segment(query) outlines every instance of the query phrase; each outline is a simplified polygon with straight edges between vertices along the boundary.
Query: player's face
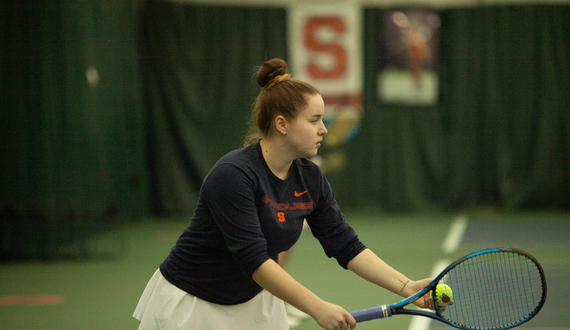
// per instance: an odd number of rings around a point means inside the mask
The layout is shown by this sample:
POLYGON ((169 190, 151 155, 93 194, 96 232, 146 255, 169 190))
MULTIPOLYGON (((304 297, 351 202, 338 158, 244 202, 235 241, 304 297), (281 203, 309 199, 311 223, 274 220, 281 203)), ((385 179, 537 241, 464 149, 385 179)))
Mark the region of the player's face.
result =
POLYGON ((296 117, 290 121, 290 125, 287 131, 287 135, 292 151, 297 158, 305 157, 308 158, 315 156, 322 142, 324 135, 328 132, 323 122, 324 110, 324 102, 321 95, 316 95, 310 95, 306 96, 307 100, 307 104, 304 108, 300 110, 296 117))

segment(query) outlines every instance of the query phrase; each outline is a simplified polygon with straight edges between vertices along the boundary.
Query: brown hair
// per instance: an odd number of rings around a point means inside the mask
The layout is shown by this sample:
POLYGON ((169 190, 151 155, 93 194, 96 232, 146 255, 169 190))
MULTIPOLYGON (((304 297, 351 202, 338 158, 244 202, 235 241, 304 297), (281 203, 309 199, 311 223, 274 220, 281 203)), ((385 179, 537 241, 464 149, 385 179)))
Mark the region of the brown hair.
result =
POLYGON ((244 145, 249 145, 256 142, 264 136, 270 135, 274 127, 274 120, 279 114, 290 120, 296 117, 299 109, 307 105, 307 101, 306 96, 320 94, 316 88, 305 82, 290 77, 287 68, 287 63, 281 59, 275 58, 265 62, 258 70, 257 75, 257 82, 262 89, 257 98, 255 106, 250 121, 250 125, 249 132, 245 139, 244 145))

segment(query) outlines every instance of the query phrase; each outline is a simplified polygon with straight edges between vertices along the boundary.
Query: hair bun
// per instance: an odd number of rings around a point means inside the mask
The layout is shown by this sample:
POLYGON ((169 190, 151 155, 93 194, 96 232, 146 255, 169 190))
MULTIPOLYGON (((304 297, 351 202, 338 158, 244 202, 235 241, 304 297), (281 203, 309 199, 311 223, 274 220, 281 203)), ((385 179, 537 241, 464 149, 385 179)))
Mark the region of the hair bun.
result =
POLYGON ((259 86, 264 87, 269 84, 270 81, 274 78, 283 75, 288 74, 287 64, 283 59, 275 58, 265 62, 258 72, 257 77, 257 82, 259 86))

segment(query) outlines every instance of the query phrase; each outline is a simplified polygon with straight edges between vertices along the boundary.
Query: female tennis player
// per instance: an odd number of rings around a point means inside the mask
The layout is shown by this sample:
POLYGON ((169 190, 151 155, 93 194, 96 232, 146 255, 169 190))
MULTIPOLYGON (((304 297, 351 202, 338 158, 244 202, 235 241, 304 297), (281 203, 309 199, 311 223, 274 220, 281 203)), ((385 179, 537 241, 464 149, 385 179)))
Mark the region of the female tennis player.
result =
MULTIPOLYGON (((289 250, 298 239, 305 219, 328 256, 336 258, 339 264, 369 281, 404 297, 410 296, 427 285, 431 280, 412 281, 385 263, 365 246, 347 222, 337 204, 331 187, 317 165, 306 159, 316 155, 327 130, 323 122, 324 102, 318 90, 309 84, 289 77, 286 61, 274 59, 265 62, 258 72, 257 82, 262 87, 252 117, 253 125, 245 147, 228 153, 215 164, 203 181, 198 203, 190 224, 183 232, 170 253, 150 280, 141 297, 133 316, 141 321, 139 329, 262 330, 288 330, 284 301, 312 316, 323 329, 336 330, 355 329, 356 321, 344 308, 320 298, 303 286, 278 265, 278 256, 280 252, 289 250)), ((427 295, 415 303, 421 307, 433 308, 431 300, 427 295)))

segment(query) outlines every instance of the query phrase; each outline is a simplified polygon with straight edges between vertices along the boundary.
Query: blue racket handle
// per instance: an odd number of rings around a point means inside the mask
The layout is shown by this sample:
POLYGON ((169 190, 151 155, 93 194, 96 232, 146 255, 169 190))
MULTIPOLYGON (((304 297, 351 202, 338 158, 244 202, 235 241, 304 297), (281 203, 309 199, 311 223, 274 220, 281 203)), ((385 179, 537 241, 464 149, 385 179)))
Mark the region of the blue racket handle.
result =
POLYGON ((383 318, 392 316, 392 311, 390 305, 383 305, 379 306, 366 309, 359 310, 351 312, 350 313, 355 319, 358 323, 359 322, 375 319, 383 318))

